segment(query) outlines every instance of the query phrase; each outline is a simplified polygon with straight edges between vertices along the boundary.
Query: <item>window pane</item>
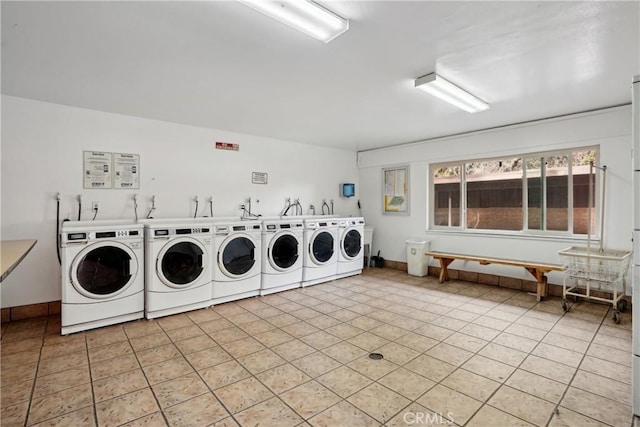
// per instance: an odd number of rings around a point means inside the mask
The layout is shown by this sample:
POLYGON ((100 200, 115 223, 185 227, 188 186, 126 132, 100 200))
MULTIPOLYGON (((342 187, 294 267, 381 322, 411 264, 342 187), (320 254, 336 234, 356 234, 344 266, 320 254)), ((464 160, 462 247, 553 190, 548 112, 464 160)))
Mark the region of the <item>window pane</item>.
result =
POLYGON ((568 188, 569 184, 568 169, 568 165, 569 159, 567 155, 557 155, 545 157, 546 185, 546 206, 547 210, 546 217, 546 230, 568 231, 568 188))
MULTIPOLYGON (((596 150, 586 150, 582 151, 572 152, 573 195, 573 230, 574 234, 587 234, 588 230, 589 204, 589 165, 591 161, 596 162, 596 150)), ((592 177, 591 232, 594 235, 596 221, 595 200, 595 195, 596 181, 595 176, 592 177)))
POLYGON ((543 162, 543 157, 534 157, 526 159, 527 171, 527 212, 528 222, 527 227, 531 230, 542 230, 545 222, 544 217, 544 211, 542 207, 544 203, 543 182, 541 166, 543 162))
POLYGON ((521 230, 523 226, 522 195, 522 158, 508 158, 506 159, 466 163, 467 201, 467 228, 482 229, 515 230, 521 230))
POLYGON ((437 168, 434 173, 434 225, 439 226, 460 226, 461 211, 460 206, 461 185, 460 166, 437 168))

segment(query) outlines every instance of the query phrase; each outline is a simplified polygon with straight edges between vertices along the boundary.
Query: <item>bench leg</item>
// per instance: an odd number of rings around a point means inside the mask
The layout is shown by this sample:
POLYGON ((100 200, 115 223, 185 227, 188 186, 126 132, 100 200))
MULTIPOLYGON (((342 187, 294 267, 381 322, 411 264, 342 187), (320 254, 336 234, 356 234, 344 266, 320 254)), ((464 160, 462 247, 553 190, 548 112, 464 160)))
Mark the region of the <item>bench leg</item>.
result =
POLYGON ((545 274, 541 272, 540 277, 541 275, 539 282, 538 280, 537 293, 537 301, 539 302, 541 301, 548 296, 548 280, 545 274))
POLYGON ((440 261, 440 266, 439 283, 441 284, 446 280, 448 280, 447 267, 443 260, 441 258, 440 261))
POLYGON ((530 267, 525 268, 536 278, 537 282, 537 287, 536 298, 539 303, 541 301, 548 296, 548 280, 545 274, 545 271, 530 267))
POLYGON ((439 259, 440 263, 440 268, 439 283, 442 283, 449 280, 448 270, 448 266, 452 261, 453 263, 454 259, 445 258, 441 258, 439 259))

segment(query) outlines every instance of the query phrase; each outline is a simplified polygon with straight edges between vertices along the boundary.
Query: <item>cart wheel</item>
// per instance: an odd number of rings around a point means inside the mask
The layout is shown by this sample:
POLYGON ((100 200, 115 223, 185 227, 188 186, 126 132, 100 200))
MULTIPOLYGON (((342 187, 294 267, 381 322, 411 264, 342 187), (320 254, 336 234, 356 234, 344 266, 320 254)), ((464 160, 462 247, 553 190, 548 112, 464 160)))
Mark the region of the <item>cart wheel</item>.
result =
POLYGON ((622 299, 618 301, 617 305, 617 309, 619 312, 623 312, 626 310, 627 306, 627 301, 626 299, 622 299))
POLYGON ((613 311, 613 316, 612 314, 613 321, 617 324, 619 324, 621 319, 621 317, 620 312, 616 310, 617 311, 613 311))
POLYGON ((569 311, 569 307, 566 297, 562 302, 562 307, 565 313, 569 311))

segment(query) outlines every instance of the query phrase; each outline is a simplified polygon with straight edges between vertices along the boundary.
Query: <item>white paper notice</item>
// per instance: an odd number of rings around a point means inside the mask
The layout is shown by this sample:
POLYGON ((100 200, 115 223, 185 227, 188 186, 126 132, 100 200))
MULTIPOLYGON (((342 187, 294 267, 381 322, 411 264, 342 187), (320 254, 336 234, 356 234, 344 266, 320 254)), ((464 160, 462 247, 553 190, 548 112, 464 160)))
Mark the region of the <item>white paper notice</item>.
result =
POLYGON ((263 172, 252 172, 252 183, 255 184, 267 184, 268 180, 268 174, 263 172))
POLYGON ((114 153, 114 188, 119 189, 139 189, 140 183, 139 177, 140 173, 140 156, 137 154, 114 153))
POLYGON ((92 151, 83 151, 84 159, 84 176, 83 180, 85 189, 108 189, 112 188, 112 175, 111 171, 112 159, 112 153, 92 151))

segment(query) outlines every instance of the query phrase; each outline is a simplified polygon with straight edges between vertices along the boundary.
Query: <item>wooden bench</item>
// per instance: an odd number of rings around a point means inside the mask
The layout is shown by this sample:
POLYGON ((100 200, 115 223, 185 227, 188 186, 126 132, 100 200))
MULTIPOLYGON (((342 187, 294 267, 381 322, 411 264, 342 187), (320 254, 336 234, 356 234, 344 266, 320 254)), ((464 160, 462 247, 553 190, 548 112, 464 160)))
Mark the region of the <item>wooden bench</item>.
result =
POLYGON ((536 278, 537 286, 536 299, 539 301, 548 296, 548 284, 546 274, 551 271, 562 271, 565 269, 564 265, 532 262, 510 259, 485 257, 469 255, 430 251, 425 254, 440 261, 440 271, 439 282, 442 283, 449 279, 448 274, 448 267, 454 260, 471 261, 477 262, 482 265, 497 264, 512 266, 523 267, 536 278))

